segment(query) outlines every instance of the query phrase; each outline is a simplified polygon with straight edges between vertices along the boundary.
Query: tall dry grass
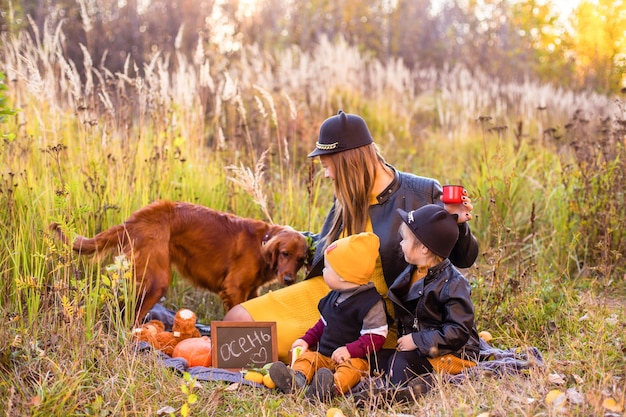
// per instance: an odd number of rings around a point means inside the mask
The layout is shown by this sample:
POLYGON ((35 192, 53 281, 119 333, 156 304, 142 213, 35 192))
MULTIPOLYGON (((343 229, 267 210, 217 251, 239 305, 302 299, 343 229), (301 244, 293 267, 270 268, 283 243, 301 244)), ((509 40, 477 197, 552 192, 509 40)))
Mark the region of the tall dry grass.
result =
MULTIPOLYGON (((425 68, 408 69, 400 62, 376 62, 343 42, 323 42, 310 54, 293 48, 275 52, 246 47, 240 56, 219 56, 199 46, 193 61, 178 55, 173 69, 169 57, 156 53, 141 77, 131 77, 132 60, 124 72, 115 74, 96 64, 98 57, 85 56, 86 77, 81 78, 63 54, 60 26, 36 42, 24 35, 2 38, 0 70, 7 75, 7 106, 20 111, 5 120, 0 145, 0 223, 6 232, 0 237, 0 406, 6 415, 154 415, 165 409, 180 415, 190 386, 200 400, 190 405, 191 415, 323 415, 323 409, 273 392, 216 383, 194 384, 159 366, 153 354, 137 354, 128 342, 130 318, 120 301, 132 299, 125 278, 128 268, 121 259, 97 264, 76 257, 47 234, 44 226, 52 220, 61 222, 68 233, 93 234, 127 218, 131 212, 157 198, 191 201, 246 216, 289 224, 300 230, 317 231, 332 200, 330 185, 307 158, 321 121, 341 108, 364 116, 388 160, 400 169, 437 178, 443 183, 462 182, 469 190, 476 208, 472 228, 481 243, 481 256, 466 274, 472 285, 479 329, 493 332, 495 347, 537 346, 545 356, 547 368, 504 378, 483 377, 460 385, 441 384, 413 405, 386 404, 375 414, 458 415, 619 415, 623 412, 626 366, 624 355, 624 229, 624 113, 623 102, 588 93, 576 93, 531 83, 505 84, 457 66, 441 73, 425 68), (562 391, 558 402, 545 402, 550 390, 562 391)), ((192 307, 204 322, 223 317, 219 299, 176 280, 163 304, 171 308, 192 307)), ((347 415, 369 415, 348 399, 335 399, 347 415)))

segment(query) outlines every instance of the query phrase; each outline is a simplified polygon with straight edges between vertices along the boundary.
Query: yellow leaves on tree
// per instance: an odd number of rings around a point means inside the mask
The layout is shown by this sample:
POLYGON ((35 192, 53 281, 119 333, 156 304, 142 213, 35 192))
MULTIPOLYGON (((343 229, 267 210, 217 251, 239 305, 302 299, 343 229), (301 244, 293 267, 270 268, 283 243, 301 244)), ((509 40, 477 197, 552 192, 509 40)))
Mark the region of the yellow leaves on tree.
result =
POLYGON ((585 80, 606 80, 604 87, 607 91, 615 87, 620 87, 623 70, 626 65, 626 31, 626 0, 599 0, 595 2, 588 0, 583 0, 574 13, 573 17, 574 33, 573 48, 577 65, 577 76, 584 85, 585 80))

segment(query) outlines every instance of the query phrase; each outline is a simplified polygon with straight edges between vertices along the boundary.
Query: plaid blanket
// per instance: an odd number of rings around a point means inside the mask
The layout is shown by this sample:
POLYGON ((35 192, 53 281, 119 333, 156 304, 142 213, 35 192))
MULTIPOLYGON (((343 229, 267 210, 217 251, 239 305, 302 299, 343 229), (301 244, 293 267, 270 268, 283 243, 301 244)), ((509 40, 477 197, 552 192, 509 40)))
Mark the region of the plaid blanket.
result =
MULTIPOLYGON (((258 387, 263 387, 263 385, 244 379, 244 374, 240 372, 230 371, 225 369, 201 366, 189 367, 187 361, 183 358, 174 358, 162 352, 157 351, 158 361, 164 366, 181 375, 185 372, 189 373, 191 377, 199 381, 221 381, 233 383, 238 383, 258 387)), ((144 352, 153 350, 153 348, 148 342, 140 341, 136 347, 137 352, 144 352)))
POLYGON ((532 368, 542 368, 545 366, 543 358, 539 350, 535 347, 523 348, 498 349, 493 347, 481 339, 479 361, 476 366, 467 368, 459 374, 455 375, 450 375, 446 378, 449 382, 456 383, 461 382, 469 378, 481 376, 487 374, 496 376, 500 376, 510 374, 521 374, 532 368))
MULTIPOLYGON (((500 349, 494 347, 481 339, 479 361, 476 366, 467 368, 457 375, 445 375, 443 380, 452 383, 461 383, 469 379, 478 378, 487 375, 500 377, 504 375, 521 374, 532 368, 545 368, 543 357, 536 347, 500 349)), ((258 387, 263 387, 263 385, 244 379, 243 373, 230 371, 224 369, 198 366, 189 368, 185 359, 181 358, 173 358, 159 351, 159 359, 163 365, 179 373, 187 372, 198 381, 223 381, 233 383, 238 383, 258 387)), ((175 313, 158 304, 148 313, 147 320, 154 319, 161 320, 165 325, 166 329, 171 327, 175 313)), ((384 388, 384 378, 378 377, 371 377, 360 382, 351 392, 355 392, 370 388, 384 388)), ((210 326, 196 324, 202 335, 210 335, 210 326)), ((152 350, 151 346, 145 342, 141 342, 137 345, 139 351, 152 350)))

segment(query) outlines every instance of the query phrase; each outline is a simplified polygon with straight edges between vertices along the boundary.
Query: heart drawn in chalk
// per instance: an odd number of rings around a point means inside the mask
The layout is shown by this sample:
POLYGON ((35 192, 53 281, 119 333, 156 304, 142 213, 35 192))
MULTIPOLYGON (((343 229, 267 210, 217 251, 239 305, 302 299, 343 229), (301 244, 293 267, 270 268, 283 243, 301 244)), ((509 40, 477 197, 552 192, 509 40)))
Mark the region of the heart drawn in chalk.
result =
POLYGON ((251 356, 250 359, 253 363, 258 364, 266 364, 268 361, 268 356, 267 351, 265 347, 261 347, 259 351, 251 356))

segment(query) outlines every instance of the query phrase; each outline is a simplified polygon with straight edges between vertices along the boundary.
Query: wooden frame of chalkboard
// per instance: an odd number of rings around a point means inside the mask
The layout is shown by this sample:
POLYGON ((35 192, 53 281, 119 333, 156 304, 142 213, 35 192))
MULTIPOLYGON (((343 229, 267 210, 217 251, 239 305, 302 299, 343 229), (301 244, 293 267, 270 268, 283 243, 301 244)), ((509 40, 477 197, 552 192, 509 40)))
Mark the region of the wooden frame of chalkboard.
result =
POLYGON ((213 367, 231 370, 239 370, 254 367, 261 367, 268 363, 278 361, 278 356, 276 326, 276 322, 243 322, 211 321, 212 362, 213 367))

